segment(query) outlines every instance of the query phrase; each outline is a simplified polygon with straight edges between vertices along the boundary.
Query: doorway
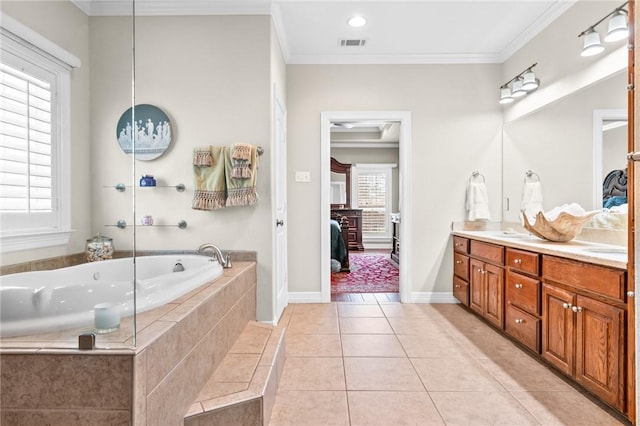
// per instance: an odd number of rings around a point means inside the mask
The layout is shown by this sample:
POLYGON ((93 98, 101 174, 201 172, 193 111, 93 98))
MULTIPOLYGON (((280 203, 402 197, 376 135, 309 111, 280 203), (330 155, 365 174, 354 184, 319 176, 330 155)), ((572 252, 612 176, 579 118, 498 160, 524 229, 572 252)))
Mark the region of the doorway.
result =
MULTIPOLYGON (((397 123, 398 140, 397 144, 398 154, 398 197, 397 204, 399 216, 398 221, 402 223, 396 236, 396 240, 402 242, 403 251, 399 276, 399 301, 408 302, 411 298, 409 279, 411 268, 411 235, 409 231, 411 227, 411 219, 410 198, 407 194, 411 193, 410 171, 411 133, 411 113, 404 111, 340 111, 338 112, 322 112, 321 117, 321 216, 321 293, 323 302, 331 302, 331 260, 330 227, 326 225, 330 222, 331 198, 331 176, 330 169, 331 147, 331 128, 333 123, 397 123)), ((369 244, 372 249, 380 246, 374 243, 375 237, 370 237, 369 244)))

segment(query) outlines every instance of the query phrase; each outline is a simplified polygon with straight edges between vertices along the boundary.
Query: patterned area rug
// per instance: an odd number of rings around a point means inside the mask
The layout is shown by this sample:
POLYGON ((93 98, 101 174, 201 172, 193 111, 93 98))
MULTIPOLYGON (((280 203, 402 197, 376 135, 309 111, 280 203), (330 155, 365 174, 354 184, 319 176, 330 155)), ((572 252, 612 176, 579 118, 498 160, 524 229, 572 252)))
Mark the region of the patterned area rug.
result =
POLYGON ((391 261, 388 253, 377 253, 371 254, 359 252, 350 252, 350 266, 351 272, 335 272, 331 274, 331 293, 372 293, 395 292, 399 292, 399 270, 391 261))

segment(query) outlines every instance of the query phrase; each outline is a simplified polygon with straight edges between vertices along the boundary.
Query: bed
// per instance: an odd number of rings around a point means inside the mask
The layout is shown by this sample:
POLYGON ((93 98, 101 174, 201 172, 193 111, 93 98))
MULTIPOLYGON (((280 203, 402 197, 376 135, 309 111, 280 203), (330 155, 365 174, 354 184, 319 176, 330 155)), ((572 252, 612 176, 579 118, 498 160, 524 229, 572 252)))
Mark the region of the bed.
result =
POLYGON ((338 261, 340 264, 340 272, 350 272, 349 253, 349 249, 346 243, 348 240, 348 220, 345 216, 333 215, 330 221, 331 231, 331 259, 338 261))

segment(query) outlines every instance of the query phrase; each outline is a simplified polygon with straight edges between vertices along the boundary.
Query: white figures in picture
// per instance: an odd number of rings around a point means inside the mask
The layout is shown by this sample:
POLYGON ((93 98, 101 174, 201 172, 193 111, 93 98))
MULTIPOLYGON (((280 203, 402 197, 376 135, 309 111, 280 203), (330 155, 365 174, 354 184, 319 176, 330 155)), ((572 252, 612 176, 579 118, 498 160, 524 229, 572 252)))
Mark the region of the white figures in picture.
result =
POLYGON ((171 139, 171 133, 170 124, 166 121, 159 121, 155 124, 149 117, 145 123, 143 120, 138 120, 132 125, 129 121, 119 132, 118 137, 118 141, 121 147, 127 152, 132 152, 132 137, 136 134, 136 152, 149 153, 159 151, 163 151, 170 145, 171 139))

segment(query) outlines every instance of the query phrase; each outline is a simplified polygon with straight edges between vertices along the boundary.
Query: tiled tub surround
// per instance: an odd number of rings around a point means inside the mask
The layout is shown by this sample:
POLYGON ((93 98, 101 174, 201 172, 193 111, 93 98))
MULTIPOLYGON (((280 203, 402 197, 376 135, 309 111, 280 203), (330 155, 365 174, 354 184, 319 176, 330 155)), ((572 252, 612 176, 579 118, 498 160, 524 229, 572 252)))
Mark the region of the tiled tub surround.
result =
POLYGON ((185 415, 210 376, 221 362, 249 321, 256 320, 256 262, 234 261, 234 267, 225 270, 223 276, 163 306, 138 316, 136 348, 128 335, 125 319, 119 332, 97 336, 96 350, 60 349, 78 338, 71 332, 0 340, 0 394, 0 425, 49 424, 53 425, 94 424, 181 425, 185 415))

